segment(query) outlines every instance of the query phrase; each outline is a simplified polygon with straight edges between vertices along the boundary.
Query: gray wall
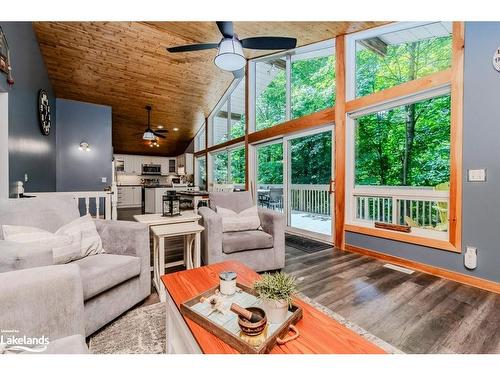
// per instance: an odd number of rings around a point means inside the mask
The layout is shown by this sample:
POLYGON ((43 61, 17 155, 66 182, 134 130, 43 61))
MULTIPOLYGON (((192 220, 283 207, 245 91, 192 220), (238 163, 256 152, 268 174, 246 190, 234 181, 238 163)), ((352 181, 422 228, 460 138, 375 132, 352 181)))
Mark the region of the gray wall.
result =
POLYGON ((88 191, 101 190, 111 184, 112 172, 112 107, 62 99, 57 99, 57 117, 58 121, 57 136, 57 191, 88 191), (91 150, 90 152, 81 151, 77 148, 82 141, 89 143, 91 150), (101 182, 101 177, 106 177, 108 182, 101 182))
POLYGON ((12 88, 8 87, 5 74, 0 74, 0 91, 7 91, 9 96, 9 179, 11 183, 18 180, 24 181, 24 174, 28 173, 29 181, 26 186, 28 191, 54 191, 56 187, 56 134, 55 97, 31 22, 0 22, 5 33, 9 44, 15 82, 12 88), (39 128, 37 106, 38 91, 43 88, 48 92, 52 111, 52 128, 49 136, 43 136, 39 128))
POLYGON ((478 277, 500 282, 500 109, 500 73, 495 71, 492 65, 493 52, 500 46, 500 22, 485 23, 479 22, 467 22, 465 33, 464 109, 463 148, 463 172, 464 178, 463 187, 462 248, 471 245, 478 248, 478 267, 471 272, 463 266, 463 255, 359 234, 347 233, 346 243, 405 258, 478 277), (466 183, 466 169, 487 168, 487 183, 466 183))

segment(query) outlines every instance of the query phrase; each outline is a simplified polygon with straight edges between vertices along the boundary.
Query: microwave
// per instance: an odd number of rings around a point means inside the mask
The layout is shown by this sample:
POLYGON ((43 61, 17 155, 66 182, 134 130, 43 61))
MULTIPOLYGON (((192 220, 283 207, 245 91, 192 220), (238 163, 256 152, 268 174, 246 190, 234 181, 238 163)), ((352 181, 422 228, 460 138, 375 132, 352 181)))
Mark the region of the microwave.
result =
POLYGON ((143 164, 142 167, 142 174, 145 175, 161 175, 161 165, 159 164, 143 164))

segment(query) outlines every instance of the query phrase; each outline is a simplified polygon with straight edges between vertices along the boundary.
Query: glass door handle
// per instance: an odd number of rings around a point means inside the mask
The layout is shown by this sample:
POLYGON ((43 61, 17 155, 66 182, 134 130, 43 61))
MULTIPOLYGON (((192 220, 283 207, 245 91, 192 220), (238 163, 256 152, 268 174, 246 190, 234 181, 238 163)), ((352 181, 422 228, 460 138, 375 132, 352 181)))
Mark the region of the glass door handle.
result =
POLYGON ((329 194, 333 194, 335 190, 335 180, 331 179, 333 180, 330 180, 329 189, 329 194))

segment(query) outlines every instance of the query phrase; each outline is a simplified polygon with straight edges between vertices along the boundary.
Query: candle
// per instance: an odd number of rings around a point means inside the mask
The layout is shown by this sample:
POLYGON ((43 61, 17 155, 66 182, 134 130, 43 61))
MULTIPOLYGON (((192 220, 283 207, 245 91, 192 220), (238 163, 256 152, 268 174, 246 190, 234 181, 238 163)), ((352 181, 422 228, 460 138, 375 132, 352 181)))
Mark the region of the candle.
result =
POLYGON ((236 272, 230 271, 226 271, 219 274, 220 284, 220 292, 225 295, 233 295, 236 291, 236 280, 237 276, 236 272))

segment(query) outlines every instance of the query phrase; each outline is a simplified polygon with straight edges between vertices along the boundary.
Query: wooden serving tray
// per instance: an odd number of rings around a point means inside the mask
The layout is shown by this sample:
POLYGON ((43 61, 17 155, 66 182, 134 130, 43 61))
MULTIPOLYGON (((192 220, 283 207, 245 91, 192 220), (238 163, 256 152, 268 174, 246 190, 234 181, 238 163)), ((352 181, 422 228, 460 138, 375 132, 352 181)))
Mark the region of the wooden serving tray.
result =
MULTIPOLYGON (((290 327, 302 318, 303 312, 300 306, 293 304, 289 311, 288 318, 281 324, 268 325, 261 336, 257 337, 240 337, 241 331, 228 329, 228 325, 234 327, 238 319, 237 315, 231 312, 226 315, 216 312, 212 314, 218 314, 227 319, 225 326, 221 325, 197 311, 196 308, 199 304, 202 297, 206 298, 215 294, 220 286, 215 286, 180 305, 180 310, 182 315, 192 320, 211 333, 241 353, 246 354, 264 354, 270 352, 277 342, 278 338, 282 339, 288 334, 290 327), (249 344, 253 341, 254 345, 249 344)), ((241 293, 245 293, 257 299, 257 294, 253 289, 244 285, 237 283, 237 288, 241 289, 241 293)), ((226 302, 224 303, 230 304, 236 297, 245 297, 242 295, 236 296, 238 293, 233 296, 225 296, 226 302)), ((257 303, 252 306, 259 306, 257 303)))

